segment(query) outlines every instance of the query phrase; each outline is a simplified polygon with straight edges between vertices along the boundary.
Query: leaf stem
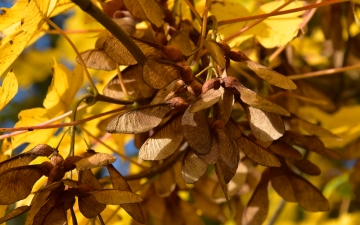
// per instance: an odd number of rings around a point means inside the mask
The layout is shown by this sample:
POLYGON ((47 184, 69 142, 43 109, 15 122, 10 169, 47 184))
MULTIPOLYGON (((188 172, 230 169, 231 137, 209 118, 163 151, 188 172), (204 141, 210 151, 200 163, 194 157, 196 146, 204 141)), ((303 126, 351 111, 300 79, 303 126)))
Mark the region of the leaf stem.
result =
POLYGON ((125 97, 125 99, 129 99, 129 95, 126 88, 122 77, 122 73, 121 72, 118 64, 115 64, 118 66, 116 67, 119 80, 120 85, 125 97))
MULTIPOLYGON (((86 101, 88 104, 90 106, 96 103, 96 99, 95 99, 94 95, 90 94, 86 94, 80 98, 76 103, 72 111, 74 111, 73 112, 71 116, 71 121, 74 122, 76 121, 76 108, 84 101, 86 101)), ((69 157, 74 155, 75 137, 75 125, 70 128, 70 131, 71 141, 70 146, 69 157)))
POLYGON ((97 7, 89 0, 72 0, 75 4, 79 6, 82 10, 90 15, 94 18, 101 24, 112 34, 121 42, 134 57, 137 62, 143 67, 145 65, 146 57, 142 51, 122 28, 110 18, 102 11, 97 7))
POLYGON ((117 151, 113 148, 107 144, 99 138, 91 134, 87 129, 83 128, 83 131, 86 133, 95 140, 99 143, 101 144, 110 150, 114 153, 118 155, 124 159, 136 165, 146 171, 149 171, 150 169, 140 164, 132 159, 121 153, 117 151))
MULTIPOLYGON (((19 131, 30 131, 43 129, 58 128, 72 126, 84 123, 110 114, 116 113, 127 110, 133 107, 129 106, 124 106, 122 107, 117 109, 102 113, 83 119, 72 122, 65 123, 59 124, 52 124, 40 125, 30 126, 11 128, 0 128, 1 133, 2 132, 19 131)), ((6 138, 20 134, 20 133, 13 134, 12 132, 12 134, 4 135, 0 136, 0 140, 6 138)))
MULTIPOLYGON (((251 24, 243 28, 231 35, 225 38, 223 41, 228 41, 241 34, 253 27, 260 23, 268 17, 264 17, 264 18, 259 19, 254 22, 251 24)), ((271 13, 277 12, 288 5, 294 1, 295 0, 289 0, 283 4, 279 7, 272 11, 271 13)), ((220 25, 221 20, 219 23, 218 21, 218 26, 220 26, 220 25)))
MULTIPOLYGON (((85 30, 63 30, 62 29, 63 33, 68 34, 75 34, 92 33, 98 33, 106 31, 105 29, 89 29, 85 30)), ((46 33, 49 34, 59 34, 61 33, 57 30, 48 30, 42 29, 41 31, 46 33)))
POLYGON ((354 65, 340 68, 335 68, 323 70, 301 74, 287 76, 289 79, 294 80, 309 78, 321 76, 330 75, 343 72, 350 70, 360 69, 360 64, 358 64, 354 65))
POLYGON ((98 93, 99 93, 88 71, 84 61, 83 60, 78 50, 74 44, 68 36, 53 22, 48 18, 46 16, 44 19, 62 35, 67 41, 71 46, 75 52, 80 61, 81 64, 89 82, 92 89, 93 89, 95 97, 98 93))
POLYGON ((246 21, 263 18, 267 18, 269 17, 281 15, 306 10, 314 8, 318 8, 324 6, 350 1, 348 0, 331 0, 320 3, 314 4, 313 4, 302 7, 282 11, 278 12, 274 12, 274 11, 270 13, 257 15, 246 17, 232 19, 219 21, 218 24, 218 26, 222 26, 228 24, 230 24, 238 22, 246 21))
POLYGON ((203 44, 203 42, 206 37, 207 31, 207 16, 210 4, 211 4, 211 0, 206 0, 205 7, 203 13, 203 17, 201 31, 201 35, 198 42, 197 46, 198 48, 197 52, 195 54, 194 60, 196 64, 197 64, 201 56, 200 51, 201 53, 200 48, 203 44))

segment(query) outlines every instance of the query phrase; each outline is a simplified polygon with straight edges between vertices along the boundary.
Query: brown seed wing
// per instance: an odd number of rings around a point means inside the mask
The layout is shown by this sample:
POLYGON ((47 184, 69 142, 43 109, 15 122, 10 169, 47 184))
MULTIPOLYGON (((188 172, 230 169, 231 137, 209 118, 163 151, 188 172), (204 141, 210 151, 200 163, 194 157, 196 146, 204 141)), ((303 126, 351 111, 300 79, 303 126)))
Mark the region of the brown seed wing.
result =
POLYGON ((206 154, 210 151, 211 147, 211 138, 210 129, 207 118, 204 111, 195 112, 195 113, 190 112, 189 107, 183 115, 181 124, 183 128, 183 132, 185 139, 188 143, 197 153, 202 154, 206 154))
POLYGON ((255 137, 261 141, 266 142, 276 140, 280 138, 284 133, 285 129, 284 124, 280 116, 277 114, 263 111, 259 109, 251 107, 247 107, 249 108, 250 123, 250 127, 255 137))
POLYGON ((281 166, 281 164, 277 157, 271 152, 249 140, 249 139, 243 136, 236 140, 239 147, 244 153, 247 156, 252 160, 257 163, 264 166, 273 167, 277 167, 281 166))
POLYGON ((1 224, 20 215, 28 211, 29 209, 30 211, 31 206, 20 206, 13 210, 9 213, 5 215, 6 216, 0 218, 0 224, 1 224))
POLYGON ((212 57, 221 68, 226 68, 226 64, 225 53, 224 51, 215 41, 211 40, 206 40, 205 39, 204 44, 206 48, 209 52, 212 57))
POLYGON ((138 195, 134 193, 129 191, 124 191, 111 189, 108 189, 104 190, 99 190, 91 192, 88 192, 93 196, 94 196, 97 201, 103 204, 118 205, 126 203, 134 203, 142 201, 142 198, 138 195))
POLYGON ((141 147, 139 153, 139 158, 146 160, 160 160, 164 159, 168 157, 175 152, 182 142, 183 138, 183 133, 181 123, 182 118, 183 117, 179 116, 169 122, 165 125, 158 131, 151 136, 146 141, 141 147))
MULTIPOLYGON (((117 66, 115 62, 107 55, 103 49, 92 49, 84 52, 81 52, 80 54, 87 68, 90 68, 100 70, 104 70, 108 71, 115 70, 117 66)), ((78 57, 77 56, 76 60, 79 64, 81 63, 78 57)))
POLYGON ((168 105, 156 105, 153 106, 142 108, 137 109, 127 112, 116 117, 108 124, 107 129, 108 133, 140 133, 148 131, 159 125, 164 117, 172 111, 172 107, 168 105))
POLYGON ((253 61, 249 60, 245 61, 242 62, 249 67, 252 70, 261 78, 267 81, 271 84, 278 87, 285 89, 292 90, 297 88, 294 82, 285 76, 271 69, 253 61))
POLYGON ((271 174, 271 182, 272 186, 276 191, 285 201, 292 202, 297 202, 291 182, 290 181, 286 174, 287 173, 281 169, 283 168, 270 168, 271 174))
POLYGON ((294 192, 296 198, 300 206, 304 208, 306 210, 311 212, 328 211, 330 208, 328 200, 323 196, 321 192, 308 181, 303 178, 300 176, 294 173, 290 173, 289 172, 288 177, 291 182, 294 192))
POLYGON ((180 78, 180 71, 178 67, 177 66, 162 60, 151 57, 152 58, 147 58, 143 70, 143 77, 146 84, 155 89, 160 89, 164 88, 168 85, 173 81, 179 78, 180 78))
POLYGON ((197 112, 199 111, 210 107, 219 101, 221 97, 221 93, 219 90, 211 89, 206 92, 201 94, 198 99, 197 99, 191 104, 190 108, 190 112, 197 112))
POLYGON ((138 18, 147 19, 152 23, 159 27, 162 25, 165 15, 164 11, 160 6, 157 1, 153 0, 124 0, 124 4, 125 4, 127 9, 131 12, 131 14, 138 18))
POLYGON ((102 153, 97 153, 93 155, 82 159, 76 162, 75 163, 77 170, 86 170, 102 166, 110 164, 116 161, 116 157, 110 154, 102 153))
POLYGON ((195 153, 190 150, 187 150, 183 159, 182 164, 182 170, 181 168, 182 176, 184 181, 189 184, 193 183, 199 179, 207 170, 207 164, 200 159, 195 153))
POLYGON ((137 62, 133 56, 127 49, 117 38, 113 36, 109 36, 105 41, 103 46, 104 50, 108 57, 109 57, 114 61, 120 65, 132 65, 137 64, 137 62))

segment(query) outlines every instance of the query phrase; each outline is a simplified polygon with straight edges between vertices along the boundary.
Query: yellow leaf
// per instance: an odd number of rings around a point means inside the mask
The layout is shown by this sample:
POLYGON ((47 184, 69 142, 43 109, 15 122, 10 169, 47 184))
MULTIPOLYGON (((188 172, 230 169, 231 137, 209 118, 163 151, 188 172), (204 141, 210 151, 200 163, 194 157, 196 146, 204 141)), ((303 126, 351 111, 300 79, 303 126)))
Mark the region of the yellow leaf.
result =
MULTIPOLYGON (((32 126, 46 121, 50 119, 49 115, 47 110, 43 108, 34 108, 32 109, 24 110, 20 112, 18 116, 20 121, 16 123, 15 126, 16 127, 28 126, 32 126)), ((45 129, 43 130, 38 130, 22 134, 12 137, 12 144, 14 149, 20 145, 24 143, 47 143, 47 142, 52 134, 54 133, 54 129, 45 129)), ((30 147, 32 146, 27 146, 30 147)))
POLYGON ((6 76, 3 82, 2 87, 0 87, 0 110, 2 110, 10 101, 16 94, 18 90, 18 83, 16 77, 13 72, 9 72, 6 76))
POLYGON ((2 74, 15 60, 20 54, 31 39, 35 33, 39 31, 44 23, 43 16, 47 16, 48 11, 52 12, 58 0, 33 0, 28 3, 28 5, 23 9, 21 18, 18 13, 14 18, 10 25, 14 23, 20 25, 21 31, 15 28, 11 29, 16 33, 11 34, 11 38, 8 38, 7 41, 0 48, 1 55, 0 56, 0 74, 2 74), (20 20, 17 22, 15 22, 15 18, 20 20), (17 23, 21 21, 21 23, 17 23))
POLYGON ((80 66, 75 67, 75 73, 72 72, 63 65, 55 63, 54 68, 54 76, 45 99, 43 103, 44 107, 49 110, 50 117, 55 116, 64 111, 68 108, 75 95, 82 84, 83 78, 82 70, 80 66))
POLYGON ((2 30, 7 27, 21 20, 22 18, 22 12, 28 3, 28 1, 26 0, 19 0, 19 1, 15 3, 12 7, 8 9, 6 8, 1 8, 2 13, 0 13, 0 30, 2 30))

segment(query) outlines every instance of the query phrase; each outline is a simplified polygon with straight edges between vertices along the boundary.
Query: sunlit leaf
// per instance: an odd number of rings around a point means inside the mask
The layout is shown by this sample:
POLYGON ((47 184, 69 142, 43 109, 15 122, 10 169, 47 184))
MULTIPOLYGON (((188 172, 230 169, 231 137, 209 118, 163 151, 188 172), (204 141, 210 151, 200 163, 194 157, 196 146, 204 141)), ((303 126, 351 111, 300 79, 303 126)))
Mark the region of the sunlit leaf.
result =
POLYGON ((146 160, 159 160, 164 159, 168 157, 175 152, 182 142, 183 138, 183 133, 181 123, 182 117, 178 116, 166 124, 158 131, 151 136, 146 141, 141 147, 139 153, 139 158, 146 160))
MULTIPOLYGON (((115 70, 117 65, 116 64, 112 59, 108 57, 103 49, 91 49, 93 50, 88 50, 84 52, 81 52, 80 54, 87 68, 89 68, 101 70, 106 70, 110 71, 111 70, 115 70)), ((80 61, 77 57, 77 62, 80 63, 80 61)))
POLYGON ((219 90, 211 89, 210 90, 206 92, 201 94, 198 99, 193 102, 190 107, 190 112, 194 113, 204 109, 208 108, 218 102, 221 96, 221 92, 219 90))
POLYGON ((94 168, 110 164, 116 161, 116 157, 112 155, 104 153, 97 153, 93 155, 82 159, 76 162, 75 163, 77 170, 85 170, 94 168))
POLYGON ((2 110, 11 100, 16 94, 18 90, 18 83, 16 77, 12 71, 10 72, 8 72, 8 73, 3 81, 2 86, 0 86, 0 110, 2 110))
POLYGON ((280 138, 284 133, 285 129, 284 124, 280 116, 277 114, 263 111, 259 109, 251 107, 248 107, 249 113, 250 126, 252 131, 256 138, 260 140, 261 141, 266 142, 276 140, 280 138))
POLYGON ((338 137, 338 136, 323 128, 317 125, 313 124, 301 119, 295 119, 300 125, 302 128, 311 134, 321 137, 334 138, 332 139, 342 140, 342 139, 338 137))
POLYGON ((107 129, 108 133, 139 133, 148 131, 160 124, 162 120, 167 114, 171 112, 172 107, 168 105, 157 105, 149 107, 141 108, 130 111, 120 115, 116 117, 108 124, 107 129))

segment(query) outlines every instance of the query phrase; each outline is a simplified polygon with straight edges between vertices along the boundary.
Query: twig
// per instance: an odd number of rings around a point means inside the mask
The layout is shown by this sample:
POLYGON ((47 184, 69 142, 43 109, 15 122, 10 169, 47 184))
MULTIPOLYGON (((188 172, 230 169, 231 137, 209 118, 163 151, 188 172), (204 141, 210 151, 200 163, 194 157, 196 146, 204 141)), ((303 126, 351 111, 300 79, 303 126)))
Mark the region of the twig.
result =
MULTIPOLYGON (((259 19, 253 23, 245 27, 231 35, 225 38, 223 41, 228 41, 241 34, 246 31, 255 26, 267 18, 268 17, 264 17, 264 18, 259 19)), ((294 1, 295 0, 288 0, 288 1, 284 3, 284 4, 272 11, 272 13, 280 10, 288 5, 294 1)), ((218 25, 219 27, 219 22, 218 25)))
POLYGON ((271 219, 269 221, 268 225, 273 225, 280 215, 285 206, 286 202, 284 199, 282 199, 279 205, 271 219))
POLYGON ((330 75, 334 74, 339 73, 350 70, 360 69, 360 64, 356 64, 356 65, 339 68, 328 69, 319 71, 306 73, 302 74, 286 76, 290 79, 293 80, 295 80, 308 78, 320 76, 330 75))
POLYGON ((190 4, 192 3, 188 0, 184 0, 185 2, 189 7, 192 12, 195 16, 199 23, 200 24, 202 24, 202 20, 199 14, 195 8, 193 4, 190 4))
POLYGON ((201 35, 197 45, 198 51, 195 53, 194 60, 196 64, 199 60, 201 56, 200 51, 199 51, 201 46, 203 45, 203 42, 206 37, 207 25, 207 14, 210 6, 211 0, 206 0, 205 7, 203 13, 203 17, 201 31, 201 35))
POLYGON ((313 4, 306 6, 278 12, 272 12, 270 13, 257 15, 246 17, 232 19, 220 21, 218 21, 218 26, 222 26, 228 24, 239 22, 247 21, 256 19, 265 18, 286 14, 310 9, 314 8, 318 8, 324 6, 350 1, 348 0, 330 0, 317 4, 313 4))

